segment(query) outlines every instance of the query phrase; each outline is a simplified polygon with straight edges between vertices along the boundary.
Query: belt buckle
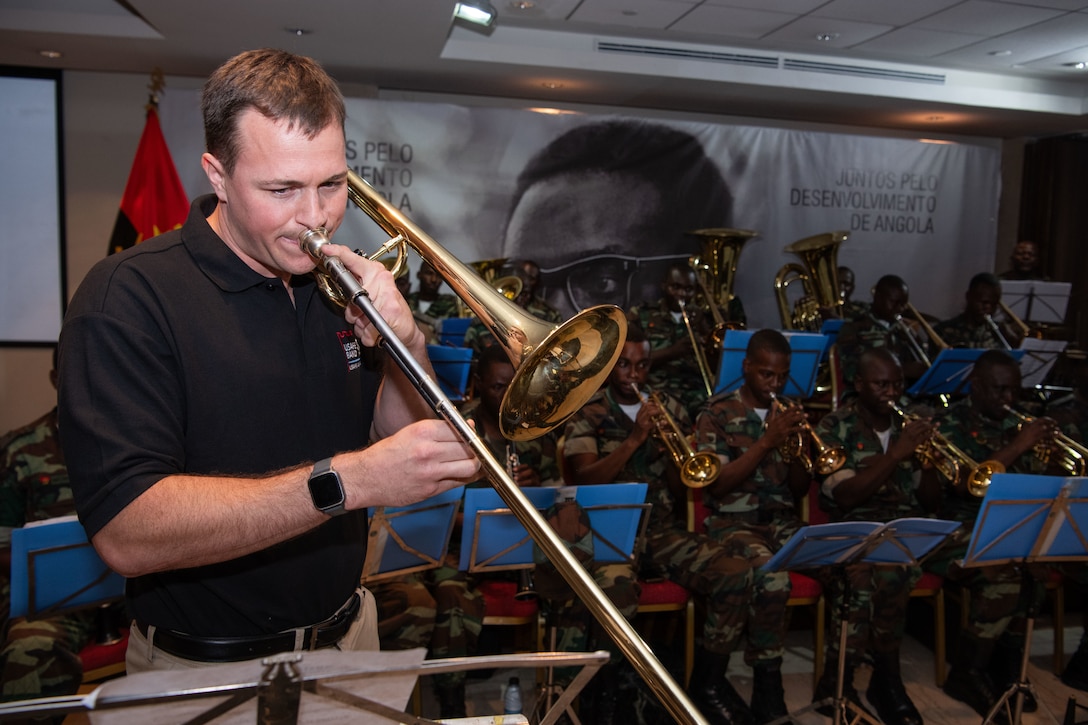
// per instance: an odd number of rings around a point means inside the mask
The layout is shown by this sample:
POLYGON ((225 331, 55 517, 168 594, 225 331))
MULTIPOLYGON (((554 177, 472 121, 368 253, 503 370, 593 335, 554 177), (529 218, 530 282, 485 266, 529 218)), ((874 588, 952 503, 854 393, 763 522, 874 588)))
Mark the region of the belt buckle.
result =
POLYGON ((317 650, 319 629, 316 625, 307 630, 308 634, 309 644, 307 648, 309 651, 313 651, 317 650))

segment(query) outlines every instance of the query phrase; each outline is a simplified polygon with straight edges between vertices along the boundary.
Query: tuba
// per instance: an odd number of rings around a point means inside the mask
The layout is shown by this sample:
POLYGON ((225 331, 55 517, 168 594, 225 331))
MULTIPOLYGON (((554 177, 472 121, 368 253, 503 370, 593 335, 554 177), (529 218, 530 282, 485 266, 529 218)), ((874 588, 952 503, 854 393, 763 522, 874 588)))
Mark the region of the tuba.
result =
MULTIPOLYGON (((517 371, 500 408, 500 426, 505 437, 514 440, 532 439, 556 427, 579 409, 600 387, 619 357, 626 334, 626 319, 619 307, 604 305, 585 310, 558 327, 537 319, 495 291, 469 267, 455 258, 355 173, 348 170, 348 197, 391 237, 376 254, 395 249, 404 256, 409 245, 442 276, 445 282, 468 304, 506 352, 517 371)), ((314 274, 365 314, 378 332, 382 346, 439 415, 447 420, 480 461, 497 493, 619 648, 677 722, 702 724, 707 722, 655 655, 520 489, 470 424, 459 414, 452 402, 399 340, 356 279, 337 258, 327 257, 321 248, 330 241, 324 229, 310 229, 299 234, 300 247, 318 264, 314 274)))
MULTIPOLYGON (((688 439, 679 427, 675 419, 669 413, 660 397, 655 391, 651 391, 649 396, 661 412, 661 416, 654 418, 658 435, 668 450, 675 464, 679 469, 681 481, 687 488, 703 488, 716 481, 720 473, 720 461, 715 453, 707 451, 701 452, 694 451, 688 439)), ((641 391, 636 384, 632 383, 632 387, 644 404, 648 398, 641 391)))
POLYGON ((701 289, 706 298, 707 305, 712 310, 724 308, 728 310, 729 303, 735 297, 733 287, 739 256, 745 243, 750 240, 759 236, 757 232, 748 230, 723 228, 693 230, 688 235, 699 239, 702 244, 702 253, 689 259, 689 264, 694 270, 701 289))
MULTIPOLYGON (((1006 472, 1005 466, 997 460, 985 460, 978 464, 963 451, 934 429, 931 436, 915 450, 915 456, 924 465, 932 465, 941 476, 957 488, 961 487, 972 496, 982 498, 987 491, 993 475, 1006 472)), ((888 401, 889 408, 903 419, 904 423, 919 419, 919 416, 907 413, 893 401, 888 401)))
MULTIPOLYGON (((1054 464, 1070 476, 1081 477, 1085 475, 1088 458, 1088 449, 1060 431, 1056 431, 1051 437, 1036 444, 1033 449, 1033 453, 1037 460, 1044 465, 1054 464)), ((1020 412, 1006 405, 1003 409, 1020 421, 1020 426, 1033 421, 1034 417, 1020 412)))
POLYGON ((835 231, 801 239, 785 247, 783 251, 794 253, 801 258, 804 264, 788 263, 781 268, 776 275, 774 284, 783 329, 818 331, 822 325, 821 309, 835 310, 832 316, 841 317, 842 302, 837 275, 837 256, 839 245, 849 237, 848 231, 835 231), (799 281, 805 292, 796 302, 791 313, 787 293, 788 286, 799 281))

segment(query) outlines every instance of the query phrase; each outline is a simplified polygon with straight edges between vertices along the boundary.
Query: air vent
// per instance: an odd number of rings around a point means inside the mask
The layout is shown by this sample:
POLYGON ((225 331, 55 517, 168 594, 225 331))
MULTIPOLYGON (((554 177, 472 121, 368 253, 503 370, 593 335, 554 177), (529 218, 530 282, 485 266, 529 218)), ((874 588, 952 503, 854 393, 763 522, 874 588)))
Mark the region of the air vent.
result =
POLYGON ((748 66, 778 68, 779 58, 775 56, 755 55, 677 47, 614 42, 598 40, 595 48, 600 52, 608 52, 692 60, 699 60, 748 66))
POLYGON ((786 58, 783 62, 783 69, 846 75, 868 78, 943 85, 946 79, 946 75, 883 68, 832 63, 786 58))

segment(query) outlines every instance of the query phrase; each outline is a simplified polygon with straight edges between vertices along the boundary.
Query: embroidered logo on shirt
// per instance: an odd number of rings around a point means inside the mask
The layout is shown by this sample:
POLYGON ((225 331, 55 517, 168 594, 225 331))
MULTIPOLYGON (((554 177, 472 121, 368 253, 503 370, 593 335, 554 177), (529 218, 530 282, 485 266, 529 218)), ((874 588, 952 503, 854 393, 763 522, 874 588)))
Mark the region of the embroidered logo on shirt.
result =
POLYGON ((362 364, 361 357, 361 344, 351 330, 343 330, 336 333, 343 348, 349 371, 357 370, 362 364))

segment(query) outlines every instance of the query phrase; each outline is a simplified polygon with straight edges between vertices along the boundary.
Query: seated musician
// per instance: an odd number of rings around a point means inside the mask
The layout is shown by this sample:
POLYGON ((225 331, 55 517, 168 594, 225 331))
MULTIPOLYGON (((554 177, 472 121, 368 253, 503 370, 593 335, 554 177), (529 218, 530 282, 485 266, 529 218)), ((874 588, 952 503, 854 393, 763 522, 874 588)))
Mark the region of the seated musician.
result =
POLYGON ((869 303, 859 300, 854 300, 852 296, 856 285, 854 271, 849 267, 840 265, 837 269, 837 276, 841 298, 843 302, 841 312, 842 319, 848 321, 862 316, 869 310, 869 303))
POLYGON ((451 294, 439 294, 443 282, 442 278, 430 263, 423 261, 416 275, 419 285, 418 291, 407 294, 405 298, 421 330, 423 330, 428 342, 432 343, 437 341, 437 330, 442 319, 458 316, 459 308, 458 298, 451 294))
MULTIPOLYGON (((376 597, 379 614, 379 633, 382 649, 403 649, 428 646, 431 659, 475 655, 486 603, 474 584, 477 577, 458 570, 461 528, 457 526, 452 537, 446 564, 438 568, 369 587, 376 597)), ((500 346, 494 346, 484 353, 475 372, 474 388, 477 397, 462 406, 461 413, 465 420, 474 421, 477 432, 496 458, 513 466, 512 477, 519 487, 558 485, 555 436, 550 433, 530 441, 510 442, 502 437, 499 427, 500 405, 514 375, 514 368, 500 346), (517 454, 516 466, 510 454, 517 454)), ((465 717, 465 671, 434 675, 434 683, 442 717, 465 717)), ((467 485, 487 486, 486 478, 467 485)))
POLYGON ((695 273, 687 263, 678 262, 670 265, 662 282, 662 297, 655 302, 648 302, 632 308, 628 314, 628 319, 642 328, 650 344, 652 367, 648 382, 653 389, 667 393, 681 402, 691 416, 695 416, 708 397, 704 374, 693 347, 692 337, 703 342, 711 330, 709 318, 691 304, 697 291, 695 273), (690 332, 684 321, 682 310, 686 311, 691 328, 690 332))
POLYGON ((980 273, 971 278, 965 297, 965 307, 961 314, 938 323, 934 328, 937 335, 948 345, 955 348, 998 349, 1009 349, 1019 344, 1019 338, 1015 332, 993 317, 999 306, 1002 294, 1001 281, 992 273, 980 273))
POLYGON ((537 294, 540 284, 540 267, 535 261, 527 260, 515 260, 511 265, 513 274, 521 280, 522 286, 521 292, 514 300, 519 307, 538 318, 549 322, 560 323, 564 321, 561 313, 537 294))
POLYGON ((790 369, 791 350, 785 337, 777 331, 765 329, 751 335, 742 366, 744 382, 738 390, 713 396, 699 415, 696 424, 699 449, 717 451, 724 463, 718 480, 703 490, 710 513, 706 523, 709 536, 727 546, 730 552, 747 560, 752 569, 751 599, 748 604, 746 663, 752 666, 754 674, 751 707, 756 724, 787 716, 781 674, 790 584, 788 571, 768 572, 759 568, 801 527, 794 502, 808 490, 810 478, 799 455, 785 461, 782 449, 787 440, 803 431, 804 412, 798 404, 784 408, 773 401, 785 387, 790 369))
MULTIPOLYGON (((854 383, 857 396, 852 403, 825 416, 816 431, 826 445, 844 449, 846 464, 822 480, 820 501, 832 521, 889 521, 899 518, 924 515, 915 493, 921 470, 914 457, 914 450, 932 434, 933 426, 923 418, 915 418, 906 423, 892 409, 904 392, 904 372, 896 356, 887 347, 875 347, 862 353, 854 383)), ((900 649, 910 593, 922 573, 918 566, 876 566, 864 563, 851 565, 847 571, 850 591, 843 692, 853 703, 859 703, 852 676, 862 657, 870 656, 874 665, 866 696, 885 725, 920 725, 923 719, 905 690, 900 671, 900 649)), ((838 647, 834 640, 828 647, 823 675, 813 695, 814 703, 835 695, 838 647)), ((828 582, 837 610, 843 593, 838 576, 828 582)))
MULTIPOLYGON (((964 568, 960 566, 981 505, 981 494, 968 491, 963 479, 971 471, 964 471, 958 481, 945 480, 936 468, 924 470, 918 496, 924 507, 943 519, 959 521, 963 524, 923 566, 953 581, 971 592, 967 626, 960 632, 951 657, 951 669, 943 687, 945 693, 985 715, 1007 686, 1018 678, 1025 634, 1009 624, 1026 610, 1028 599, 1042 596, 1041 586, 1021 593, 1022 574, 1011 564, 964 568)), ((1005 408, 1014 405, 1021 392, 1021 375, 1018 363, 1004 351, 992 350, 982 354, 971 369, 969 395, 940 412, 936 420, 941 435, 978 465, 989 459, 1001 463, 1009 472, 1045 473, 1032 451, 1035 444, 1053 435, 1055 423, 1042 417, 1022 426, 1005 408)), ((1025 696, 1025 712, 1037 707, 1032 697, 1025 696)))
MULTIPOLYGON (((687 493, 670 450, 657 433, 662 424, 661 410, 652 396, 646 397, 646 381, 650 368, 650 345, 640 327, 631 324, 619 359, 609 376, 607 385, 572 418, 566 428, 565 456, 574 482, 581 484, 603 484, 619 481, 646 482, 649 486, 647 499, 652 505, 640 570, 646 578, 667 577, 692 591, 705 605, 705 618, 701 640, 697 646, 689 696, 711 724, 752 723, 751 711, 726 678, 729 658, 743 632, 749 598, 749 565, 706 536, 688 531, 685 514, 687 493)), ((691 430, 690 420, 682 405, 664 393, 656 394, 681 431, 691 430)))
POLYGON ((885 275, 873 286, 872 303, 867 312, 843 324, 836 341, 843 367, 843 378, 848 389, 852 389, 861 354, 869 349, 881 347, 892 351, 900 361, 907 381, 913 381, 922 376, 929 367, 926 335, 902 317, 909 307, 909 290, 905 280, 895 275, 885 275))

